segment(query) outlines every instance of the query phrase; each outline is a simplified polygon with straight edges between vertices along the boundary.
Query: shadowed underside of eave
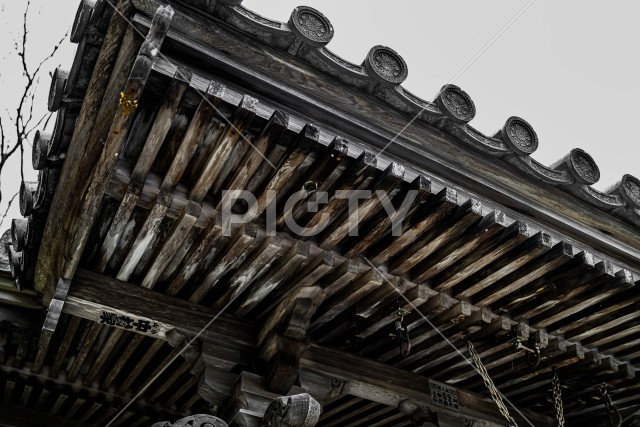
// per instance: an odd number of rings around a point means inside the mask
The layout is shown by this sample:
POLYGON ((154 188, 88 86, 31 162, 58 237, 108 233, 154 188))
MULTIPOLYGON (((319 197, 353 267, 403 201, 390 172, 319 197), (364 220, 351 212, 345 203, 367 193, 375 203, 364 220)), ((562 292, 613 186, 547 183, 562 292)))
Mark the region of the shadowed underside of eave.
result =
MULTIPOLYGON (((97 141, 107 141, 105 150, 88 144, 84 156, 73 154, 74 122, 82 119, 80 97, 89 77, 54 78, 54 83, 79 87, 77 96, 62 96, 57 107, 60 124, 33 159, 41 169, 39 184, 23 188, 25 222, 14 226, 11 259, 20 287, 29 288, 34 281, 49 299, 59 277, 71 282, 65 313, 47 349, 38 353, 35 339, 13 340, 3 368, 4 403, 92 423, 110 417, 184 343, 171 334, 155 339, 108 326, 96 315, 98 306, 124 310, 128 303, 90 286, 88 282, 147 288, 149 298, 174 298, 176 307, 191 303, 192 311, 226 308, 226 314, 272 328, 259 334, 275 333, 288 316, 279 314, 292 297, 312 288, 321 296, 308 321, 308 336, 316 345, 380 363, 480 394, 486 394, 482 381, 432 329, 430 321, 460 349, 468 338, 475 345, 499 389, 522 408, 553 417, 548 387, 555 368, 563 380, 566 416, 572 421, 604 414, 596 389, 600 383, 610 384, 612 398, 626 412, 638 408, 637 367, 640 360, 640 298, 633 272, 620 266, 637 267, 635 253, 621 259, 611 255, 638 239, 634 231, 623 242, 597 233, 595 228, 609 217, 570 195, 565 203, 584 210, 586 225, 574 233, 549 226, 551 215, 560 223, 564 213, 544 211, 537 217, 496 196, 503 183, 461 185, 458 180, 470 171, 460 171, 451 184, 441 177, 450 164, 438 161, 416 164, 406 160, 416 153, 429 158, 429 149, 412 151, 400 143, 388 156, 375 156, 379 144, 364 137, 376 133, 365 125, 334 120, 339 110, 327 112, 309 100, 309 108, 299 109, 302 95, 279 90, 263 74, 264 91, 252 87, 240 66, 236 81, 228 69, 235 54, 196 45, 217 32, 198 38, 185 27, 172 27, 188 16, 179 10, 134 109, 117 92, 127 76, 141 42, 131 30, 121 37, 133 45, 115 46, 112 55, 130 59, 111 62, 115 77, 92 130, 97 141), (397 208, 410 190, 417 191, 398 237, 392 236, 389 218, 376 198, 359 203, 360 236, 349 236, 346 201, 336 196, 340 190, 384 190, 397 208), (223 234, 223 189, 249 189, 259 202, 259 216, 223 234), (103 165, 112 140, 109 120, 123 120, 125 110, 130 114, 116 161, 110 158, 103 191, 91 193, 94 166, 71 173, 94 155, 97 166, 103 165), (330 198, 317 213, 300 203, 287 210, 282 202, 299 189, 310 189, 301 201, 313 200, 317 192, 326 191, 330 198), (290 214, 300 225, 315 225, 325 213, 331 221, 324 232, 309 238, 292 233, 284 217, 290 214), (403 309, 413 347, 409 357, 401 357, 395 327, 397 310, 403 309), (514 348, 515 339, 541 348, 541 363, 534 368, 525 364, 523 351, 514 348), (277 191, 274 235, 267 234, 269 191, 277 191), (52 211, 67 229, 43 232, 52 201, 52 211), (66 203, 77 210, 60 211, 59 199, 75 199, 66 203), (213 61, 204 54, 233 57, 213 61), (66 195, 57 180, 63 179, 66 195), (575 236, 590 235, 584 242, 575 236)), ((160 415, 166 420, 207 408, 198 394, 199 368, 180 357, 127 415, 140 425, 160 415), (160 406, 167 412, 151 415, 160 406)), ((320 425, 402 425, 408 421, 396 408, 361 396, 341 396, 327 403, 320 425), (368 418, 355 420, 353 412, 366 413, 368 418)), ((448 154, 477 160, 477 152, 452 149, 450 133, 461 139, 460 130, 475 133, 430 104, 435 118, 423 125, 431 145, 440 141, 448 154)), ((241 346, 239 359, 227 360, 219 372, 220 399, 231 398, 230 388, 242 370, 266 371, 256 354, 266 350, 258 345, 241 346)), ((90 31, 81 37, 80 63, 95 63, 101 40, 90 31)), ((143 318, 168 324, 168 314, 149 310, 143 318)), ((541 184, 535 197, 564 194, 552 186, 541 184)), ((367 88, 345 89, 344 94, 366 100, 367 88)), ((133 19, 145 31, 150 21, 142 14, 133 19)), ((616 219, 610 218, 608 227, 633 230, 616 219)), ((188 320, 173 326, 189 337, 188 320)), ((566 164, 556 171, 564 179, 572 173, 566 164)), ((526 158, 510 154, 506 158, 512 165, 526 158)), ((219 5, 221 12, 234 14, 240 9, 219 5)), ((584 183, 569 192, 589 191, 584 183)), ((133 2, 145 11, 150 2, 133 2)), ((514 175, 512 166, 499 166, 514 175)))
MULTIPOLYGON (((166 206, 160 189, 182 144, 185 130, 199 117, 189 101, 198 99, 188 91, 134 206, 126 203, 146 134, 137 132, 129 141, 110 181, 81 264, 85 268, 208 307, 221 308, 234 299, 226 312, 264 322, 281 300, 301 287, 315 285, 324 289, 324 300, 309 324, 312 340, 482 393, 485 387, 469 366, 465 365, 406 301, 399 299, 391 284, 402 289, 409 300, 460 348, 464 336, 476 344, 499 388, 523 406, 552 414, 547 398, 551 370, 556 367, 573 389, 592 388, 600 381, 615 384, 623 391, 635 384, 639 347, 636 342, 638 294, 631 273, 533 228, 448 187, 434 192, 427 177, 407 183, 398 167, 379 168, 367 154, 351 157, 348 143, 338 139, 327 146, 318 140, 318 132, 309 124, 297 134, 283 126, 284 115, 273 115, 268 122, 255 113, 251 121, 244 119, 255 105, 246 98, 237 106, 219 104, 231 122, 253 141, 279 170, 274 172, 256 151, 239 141, 211 185, 226 188, 226 183, 239 182, 263 200, 267 188, 281 190, 283 199, 312 180, 333 194, 340 189, 385 189, 399 202, 410 187, 421 194, 408 213, 402 237, 391 237, 385 213, 379 203, 360 205, 362 237, 348 237, 345 204, 336 198, 330 198, 331 223, 327 232, 304 240, 282 226, 276 236, 266 236, 264 215, 224 236, 220 214, 221 192, 209 191, 195 212, 190 197, 207 170, 207 161, 233 129, 211 113, 207 147, 197 146, 166 206), (402 359, 394 333, 395 311, 400 307, 412 312, 406 316, 413 344, 412 355, 402 359), (543 361, 535 370, 525 365, 522 351, 512 349, 515 337, 541 344, 543 361), (384 277, 371 269, 365 258, 384 270, 384 277), (258 169, 248 175, 241 165, 253 165, 258 169), (124 230, 114 242, 112 237, 118 229, 124 230), (128 219, 118 213, 129 208, 128 219), (590 379, 582 383, 587 371, 590 379)), ((144 94, 134 118, 135 129, 150 129, 163 92, 144 94)), ((299 223, 311 224, 322 212, 298 212, 299 223)), ((168 87, 171 81, 157 73, 148 88, 168 87)), ((590 392, 576 400, 589 407, 590 392)), ((283 223, 283 211, 277 211, 276 223, 283 223)))

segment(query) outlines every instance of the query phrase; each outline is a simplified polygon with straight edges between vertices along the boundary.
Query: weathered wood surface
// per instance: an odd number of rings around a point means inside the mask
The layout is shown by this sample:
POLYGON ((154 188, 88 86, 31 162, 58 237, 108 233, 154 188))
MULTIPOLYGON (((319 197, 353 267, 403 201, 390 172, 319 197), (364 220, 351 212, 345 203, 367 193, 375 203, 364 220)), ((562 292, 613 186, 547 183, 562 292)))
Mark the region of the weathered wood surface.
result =
MULTIPOLYGON (((125 43, 123 39, 128 27, 126 19, 133 15, 133 8, 129 0, 121 0, 116 6, 123 15, 115 14, 110 23, 87 90, 88 95, 82 105, 60 179, 61 186, 68 187, 80 183, 85 186, 89 183, 95 161, 100 157, 101 145, 88 143, 99 140, 106 131, 117 108, 118 89, 126 78, 134 59, 135 53, 141 42, 135 38, 133 32, 129 31, 125 43)), ((82 199, 69 192, 56 192, 44 234, 43 240, 51 243, 44 246, 38 261, 35 280, 37 290, 52 296, 56 282, 60 275, 65 252, 70 244, 69 239, 76 221, 77 209, 82 199), (63 233, 67 238, 62 238, 63 233)))
POLYGON ((239 229, 229 240, 225 248, 216 255, 217 259, 214 267, 195 288, 189 297, 189 301, 196 302, 201 300, 213 287, 217 285, 224 272, 239 265, 244 262, 249 255, 249 248, 256 240, 259 236, 257 228, 249 225, 239 229))
POLYGON ((220 176, 223 170, 224 165, 232 154, 234 147, 238 144, 247 144, 251 142, 240 139, 246 137, 243 133, 246 131, 255 115, 256 105, 258 101, 252 97, 246 96, 242 100, 236 111, 231 117, 225 129, 215 142, 197 180, 194 185, 189 195, 189 199, 199 202, 202 202, 204 198, 216 180, 224 180, 225 176, 220 176))
MULTIPOLYGON (((410 212, 403 227, 406 233, 396 239, 381 235, 378 241, 371 242, 366 254, 400 264, 408 262, 409 283, 422 282, 426 273, 440 290, 452 290, 458 301, 441 299, 442 304, 420 307, 434 315, 452 308, 461 310, 459 314, 436 317, 438 325, 458 339, 466 333, 476 333, 490 326, 491 309, 501 313, 512 308, 525 318, 532 315, 535 325, 546 320, 544 312, 555 313, 548 325, 562 324, 565 318, 583 310, 596 297, 591 293, 604 287, 606 295, 614 297, 613 277, 594 270, 595 264, 581 264, 562 276, 561 268, 575 258, 573 247, 561 242, 551 251, 551 237, 544 232, 532 233, 529 226, 505 216, 501 211, 483 209, 476 201, 459 197, 455 191, 444 189, 438 194, 426 194, 410 212), (542 282, 577 275, 571 285, 555 293, 567 307, 557 308, 532 297, 542 282), (425 236, 414 232, 415 228, 428 231, 431 238, 427 251, 416 242, 425 236), (410 251, 402 243, 410 243, 427 258, 405 258, 410 251), (571 304, 583 291, 589 298, 577 300, 582 304, 572 309, 571 304), (462 296, 474 304, 473 308, 458 303, 462 296), (496 280, 505 282, 499 286, 492 285, 496 280), (450 323, 459 321, 455 329, 450 323)), ((358 286, 346 287, 366 267, 361 262, 345 261, 341 256, 342 247, 323 253, 310 241, 309 254, 317 253, 315 260, 332 256, 341 267, 328 274, 320 269, 314 279, 311 273, 318 266, 312 258, 305 264, 297 267, 281 252, 278 270, 269 265, 272 256, 263 254, 260 238, 254 245, 239 245, 234 252, 241 255, 236 264, 228 262, 236 257, 229 252, 238 236, 226 241, 220 235, 221 220, 213 206, 204 202, 199 223, 209 230, 200 251, 210 246, 217 251, 208 260, 203 251, 185 265, 187 277, 177 270, 175 286, 169 286, 169 294, 181 291, 202 263, 201 277, 219 278, 231 271, 232 290, 211 289, 208 280, 194 283, 198 293, 195 299, 224 305, 241 288, 236 281, 248 266, 263 276, 250 286, 235 306, 238 313, 265 318, 291 293, 295 293, 300 284, 290 284, 291 277, 299 277, 304 282, 315 283, 319 280, 328 295, 336 295, 326 309, 330 314, 320 321, 327 325, 313 331, 319 341, 337 343, 345 349, 355 346, 366 354, 391 360, 398 357, 398 345, 384 343, 384 337, 392 331, 395 300, 400 298, 392 287, 379 285, 380 294, 367 287, 357 292, 358 286), (259 273, 254 267, 260 256, 264 257, 265 268, 259 273), (360 343, 351 339, 352 334, 368 342, 360 343)), ((410 328, 415 328, 416 356, 411 358, 411 369, 427 369, 430 363, 419 358, 428 357, 430 345, 444 351, 438 344, 438 337, 418 318, 410 328)), ((361 172, 366 166, 361 157, 361 165, 343 169, 327 189, 333 191, 347 185, 374 188, 374 180, 361 172)), ((439 293, 422 285, 405 287, 411 301, 420 305, 439 293)), ((176 187, 172 204, 167 211, 168 217, 177 218, 188 202, 188 191, 176 187)), ((143 194, 139 202, 148 207, 160 179, 151 175, 146 187, 152 196, 143 194)), ((283 231, 285 249, 295 246, 296 240, 283 231)), ((504 364, 519 358, 517 353, 497 359, 504 364)), ((321 165, 327 162, 320 149, 314 164, 321 165)), ((373 215, 365 225, 378 223, 380 217, 373 215)), ((276 220, 280 222, 287 212, 277 211, 276 220)), ((618 342, 612 342, 610 347, 623 352, 618 342)), ((615 323, 607 322, 606 330, 617 327, 615 323)), ((413 309, 412 305, 401 302, 401 308, 413 309)), ((374 178, 380 171, 374 168, 369 176, 374 178)), ((390 275, 388 279, 397 284, 397 275, 390 275)), ((123 197, 114 185, 112 194, 123 197)), ((398 183, 405 192, 409 183, 398 183)), ((502 350, 509 349, 509 344, 504 342, 502 350)), ((170 261, 179 267, 181 260, 170 261)))
MULTIPOLYGON (((418 377, 404 371, 371 361, 362 359, 340 352, 319 347, 312 345, 300 361, 301 368, 322 375, 328 375, 349 382, 349 393, 364 399, 373 400, 391 406, 397 406, 403 400, 409 398, 424 402, 435 410, 446 410, 433 405, 430 395, 425 391, 429 389, 428 379, 418 377)), ((490 401, 481 399, 471 394, 458 390, 458 397, 461 413, 483 418, 488 416, 495 421, 503 420, 497 410, 490 401)), ((527 417, 536 421, 536 425, 552 425, 551 419, 525 411, 527 417)))
POLYGON ((67 419, 65 417, 52 415, 48 412, 37 412, 31 409, 27 409, 21 406, 2 404, 0 407, 0 416, 6 425, 26 425, 34 427, 58 427, 62 425, 66 425, 70 427, 88 427, 91 425, 86 423, 67 419))
POLYGON ((32 370, 37 373, 41 370, 50 345, 51 339, 57 327, 67 297, 70 284, 68 280, 60 279, 58 285, 49 305, 46 318, 42 330, 38 344, 38 350, 32 370))
MULTIPOLYGON (((488 311, 478 311, 476 315, 470 312, 468 304, 464 303, 460 303, 453 305, 450 297, 443 297, 434 299, 431 308, 423 308, 429 313, 435 313, 432 318, 432 322, 440 326, 441 330, 452 339, 455 340, 463 336, 467 331, 471 331, 470 337, 475 340, 482 339, 482 335, 488 336, 492 336, 491 327, 494 323, 498 329, 506 332, 510 331, 510 323, 506 323, 506 330, 503 321, 496 323, 490 320, 488 311), (460 315, 466 316, 464 320, 460 321, 460 315)), ((416 356, 409 359, 405 362, 408 366, 413 366, 424 365, 423 359, 419 358, 420 352, 429 351, 431 360, 438 361, 432 357, 442 354, 440 363, 447 363, 448 357, 446 355, 450 350, 444 348, 439 338, 436 337, 433 331, 428 328, 422 332, 418 329, 411 329, 417 334, 415 339, 416 347, 416 356)), ((510 349, 511 345, 506 333, 502 335, 504 338, 503 344, 486 345, 478 347, 480 354, 486 360, 487 368, 497 373, 496 378, 500 380, 501 366, 505 363, 510 363, 522 356, 515 353, 510 349)), ((549 358, 542 369, 550 369, 551 364, 559 366, 570 366, 579 359, 572 359, 571 352, 576 346, 568 347, 564 345, 554 347, 550 347, 547 353, 543 353, 549 358)), ((460 362, 453 365, 448 371, 440 369, 439 374, 453 375, 461 380, 472 377, 464 367, 464 363, 460 362)), ((144 317, 153 315, 153 309, 151 307, 145 308, 146 314, 143 313, 141 306, 137 299, 129 295, 130 303, 132 307, 130 312, 134 315, 144 317), (133 310, 135 305, 138 311, 133 310)), ((73 287, 72 289, 72 295, 67 303, 69 310, 76 310, 76 303, 73 294, 73 287)), ((103 284, 95 287, 104 295, 105 291, 111 289, 103 284)), ((527 329, 522 329, 522 336, 525 340, 529 333, 527 329)), ((512 382, 514 385, 519 383, 511 381, 506 377, 506 387, 512 382)), ((85 292, 80 284, 80 287, 76 286, 77 292, 85 292)), ((269 324, 276 325, 268 322, 265 326, 270 330, 274 328, 269 324)), ((134 287, 138 293, 145 289, 134 287)), ((425 370, 429 366, 421 366, 419 370, 425 370)), ((93 299, 99 299, 98 292, 92 298, 93 299)), ((283 315, 279 319, 286 317, 286 310, 283 315)), ((195 325, 188 328, 194 331, 195 325)), ((175 311, 175 303, 171 308, 175 311)), ((438 363, 431 365, 434 367, 438 366, 438 363)), ((412 322, 410 316, 407 321, 412 322)), ((176 316, 179 316, 179 312, 176 312, 176 316)), ((415 287, 411 289, 421 289, 415 287)), ((173 298, 172 301, 178 301, 173 298)), ((121 287, 126 285, 120 284, 121 287)), ((192 305, 192 309, 196 307, 192 305)), ((517 374, 513 379, 517 378, 517 374)), ((92 281, 97 281, 97 278, 92 281)), ((430 371, 437 372, 430 369, 430 371)))
POLYGON ((264 299, 285 280, 290 278, 294 273, 307 259, 309 255, 309 245, 303 242, 298 242, 290 248, 288 252, 278 259, 276 263, 272 264, 268 271, 253 285, 251 290, 236 311, 236 314, 243 316, 250 312, 260 302, 264 299))
MULTIPOLYGON (((256 99, 207 79, 194 74, 190 86, 201 91, 210 83, 212 107, 172 73, 162 77, 164 64, 150 80, 131 141, 120 160, 110 158, 94 172, 105 179, 91 196, 96 203, 78 219, 74 202, 68 202, 70 223, 83 222, 77 242, 96 236, 97 242, 85 251, 82 244, 59 243, 62 258, 73 252, 68 265, 70 276, 83 251, 102 276, 82 271, 75 275, 65 311, 91 321, 73 322, 61 338, 62 354, 54 360, 55 368, 78 382, 112 384, 122 393, 148 376, 144 366, 135 367, 126 381, 117 376, 135 361, 171 360, 161 340, 149 344, 152 334, 178 347, 207 323, 203 318, 226 306, 237 315, 257 319, 268 328, 259 336, 270 382, 282 390, 295 381, 298 360, 310 335, 316 341, 443 381, 450 379, 481 393, 482 385, 467 364, 450 360, 453 352, 420 314, 419 310, 458 346, 471 336, 498 383, 523 401, 528 389, 539 403, 545 400, 542 383, 529 372, 512 373, 509 367, 523 365, 522 352, 513 349, 513 337, 552 343, 543 350, 546 359, 532 372, 544 379, 553 365, 576 377, 588 372, 627 390, 639 359, 638 324, 633 297, 637 296, 632 272, 606 263, 612 259, 628 266, 637 261, 633 251, 618 256, 634 236, 605 237, 607 248, 591 257, 587 245, 595 242, 590 230, 604 219, 596 214, 582 229, 573 223, 583 214, 551 211, 556 202, 539 200, 539 193, 520 198, 530 183, 519 178, 513 183, 505 183, 518 174, 503 165, 490 170, 475 153, 452 148, 453 140, 426 126, 410 129, 410 139, 426 138, 422 148, 402 140, 406 152, 396 158, 409 165, 408 151, 420 166, 403 171, 382 155, 377 159, 360 144, 332 134, 334 128, 375 148, 383 133, 378 126, 350 120, 363 108, 380 118, 367 96, 346 90, 367 105, 326 105, 328 94, 313 108, 290 108, 302 99, 295 88, 287 103, 274 88, 254 72, 255 82, 243 80, 248 69, 240 70, 239 80, 256 99), (408 208, 402 236, 390 236, 392 221, 375 197, 358 205, 364 238, 350 236, 346 200, 336 196, 339 190, 385 190, 397 209, 411 188, 420 193, 408 208), (258 198, 259 217, 235 229, 231 236, 223 235, 224 188, 251 189, 258 198), (404 359, 393 337, 397 308, 413 311, 405 317, 413 345, 413 352, 404 359), (104 314, 131 317, 138 324, 158 322, 158 329, 143 326, 132 339, 124 330, 99 326, 104 314), (297 236, 287 228, 287 215, 305 225, 319 225, 324 213, 331 213, 329 229, 319 236, 297 236), (313 289, 327 297, 318 310, 291 301, 290 297, 313 289), (453 184, 448 189, 437 179, 430 185, 415 177, 429 169, 453 184), (329 202, 314 211, 308 203, 321 188, 330 194, 329 202), (91 347, 106 343, 119 349, 93 358, 91 347), (301 188, 306 191, 296 205, 284 206, 279 203, 301 188), (272 218, 277 225, 277 236, 267 236, 264 223, 272 218), (323 125, 311 125, 301 118, 308 113, 323 118, 323 125), (290 117, 268 105, 270 101, 300 115, 290 117), (544 204, 539 223, 525 216, 544 204), (611 362, 588 364, 589 351, 611 362), (442 157, 424 160, 435 153, 436 143, 442 144, 442 157), (92 218, 107 224, 91 231, 92 218), (176 86, 185 91, 164 98, 176 86), (372 261, 383 273, 371 269, 364 259, 372 261), (124 362, 111 360, 122 349, 124 362), (101 374, 112 363, 116 374, 101 374), (394 289, 395 285, 409 298, 409 304, 394 289), (483 196, 470 198, 463 187, 483 196), (133 283, 127 284, 108 278, 113 275, 133 283), (112 197, 100 208, 104 192, 112 197), (468 166, 479 166, 475 172, 461 171, 468 166), (165 100, 164 108, 150 104, 165 100), (520 205, 533 200, 532 209, 520 205), (504 172, 495 183, 492 176, 504 172)), ((244 363, 257 344, 252 331, 236 343, 247 324, 227 316, 225 327, 208 332, 208 345, 230 339, 238 350, 219 357, 215 363, 227 380, 217 384, 212 373, 209 386, 199 385, 218 403, 226 400, 235 357, 244 363)), ((179 363, 150 394, 154 401, 181 401, 171 390, 187 393, 197 386, 193 379, 180 383, 196 367, 179 363)), ((136 49, 123 47, 115 81, 124 82, 136 49)), ((51 404, 77 412, 83 404, 68 393, 51 404)), ((100 121, 95 136, 114 152, 108 126, 100 121)), ((28 238, 16 228, 16 243, 29 246, 28 238)), ((173 46, 183 47, 184 36, 173 32, 173 46)), ((42 173, 41 187, 48 183, 50 168, 42 173)), ((54 167, 53 158, 38 156, 39 161, 54 167)), ((212 63, 224 64, 223 54, 217 53, 212 63)), ((304 74, 306 69, 295 70, 285 64, 287 72, 304 74)), ((243 37, 230 45, 246 48, 243 37)), ((374 411, 384 411, 372 403, 362 402, 374 411)), ((262 49, 253 44, 247 48, 257 53, 262 49)), ((399 119, 392 114, 380 123, 399 119)), ((25 201, 35 194, 25 189, 25 201)), ((188 361, 198 351, 190 347, 188 361)), ((143 28, 147 23, 142 17, 136 21, 143 28)), ((572 198, 568 205, 582 206, 572 198)))
MULTIPOLYGON (((73 382, 61 375, 50 372, 51 366, 47 363, 38 374, 30 369, 31 361, 26 361, 22 367, 13 362, 20 356, 22 350, 13 348, 8 354, 9 361, 0 365, 0 384, 4 389, 2 408, 9 407, 13 408, 15 416, 3 415, 2 421, 14 425, 49 425, 46 420, 52 420, 61 425, 93 425, 100 424, 100 418, 95 418, 96 414, 113 416, 128 397, 122 394, 116 394, 113 389, 99 387, 95 384, 89 385, 83 384, 81 376, 73 382), (24 413, 25 410, 43 420, 41 424, 24 413), (66 418, 68 422, 59 421, 57 417, 66 418)), ((145 416, 153 411, 163 413, 153 416, 168 417, 185 416, 184 412, 179 412, 169 407, 152 409, 153 406, 146 397, 140 397, 133 405, 133 410, 145 416)), ((14 338, 23 337, 32 342, 37 339, 37 335, 23 335, 25 330, 15 329, 14 338)), ((85 360, 85 364, 88 369, 91 361, 85 360)), ((73 355, 70 355, 68 360, 73 363, 73 355)))
MULTIPOLYGON (((162 338, 173 328, 189 336, 197 334, 218 312, 185 301, 163 295, 141 287, 124 283, 110 278, 85 271, 79 271, 74 280, 64 308, 64 312, 100 323, 101 315, 103 311, 122 313, 145 319, 153 319, 159 323, 159 330, 157 334, 145 333, 162 338)), ((254 343, 253 335, 246 322, 233 319, 227 314, 221 313, 208 331, 209 336, 225 339, 231 338, 230 342, 242 347, 252 347, 254 343)))
MULTIPOLYGON (((285 102, 311 116, 331 117, 332 123, 349 130, 359 139, 367 141, 378 149, 382 147, 407 124, 404 115, 355 90, 337 82, 301 62, 292 63, 285 53, 262 45, 257 45, 245 37, 178 11, 176 18, 182 33, 170 32, 169 37, 182 44, 187 49, 197 49, 214 64, 226 70, 233 70, 238 81, 247 88, 270 97, 277 102, 285 102), (320 100, 311 107, 306 100, 309 94, 320 100), (228 55, 218 55, 203 46, 224 50, 228 55), (192 40, 203 44, 196 48, 192 40), (284 85, 289 88, 284 99, 284 85)), ((459 149, 459 143, 453 138, 428 125, 418 122, 403 131, 403 136, 388 148, 389 154, 409 163, 434 172, 471 191, 482 194, 505 205, 534 215, 542 221, 574 238, 600 246, 604 251, 637 266, 638 253, 633 248, 636 244, 630 226, 616 219, 614 227, 609 215, 566 194, 561 190, 519 174, 509 165, 491 162, 477 152, 459 149), (606 230, 611 238, 601 235, 599 230, 606 230), (541 185, 545 187, 545 196, 538 190, 541 185), (628 230, 628 234, 619 230, 628 230)), ((149 14, 157 2, 146 0, 136 0, 136 7, 149 14)))
POLYGON ((133 119, 133 113, 136 109, 143 90, 150 73, 153 62, 158 54, 174 13, 170 6, 158 8, 155 13, 149 34, 140 47, 128 77, 120 92, 120 109, 116 111, 111 124, 100 156, 91 179, 91 183, 87 189, 76 227, 70 246, 71 251, 66 261, 61 276, 71 278, 78 265, 92 226, 100 206, 99 202, 103 195, 116 162, 126 140, 127 130, 133 119))
POLYGON ((152 288, 167 266, 168 263, 174 255, 184 238, 190 231, 196 222, 200 214, 201 208, 201 204, 193 201, 189 203, 182 216, 175 225, 170 235, 164 242, 159 252, 156 256, 148 270, 147 274, 143 279, 141 285, 146 288, 152 288))
MULTIPOLYGON (((262 422, 262 418, 272 401, 281 395, 268 391, 265 387, 265 378, 259 375, 244 371, 237 378, 233 386, 232 396, 228 406, 224 413, 223 417, 231 423, 235 422, 239 425, 246 426, 260 426, 262 422)), ((293 386, 286 394, 296 394, 305 391, 297 386, 293 386)))
POLYGON ((111 223, 107 236, 103 242, 97 268, 99 272, 103 272, 108 262, 116 248, 119 240, 133 212, 145 181, 153 163, 169 130, 171 124, 177 112, 178 104, 187 88, 191 73, 187 69, 179 68, 175 77, 169 87, 154 121, 153 126, 150 130, 142 150, 131 175, 131 182, 114 218, 111 223))
POLYGON ((299 359, 306 350, 308 344, 307 337, 307 332, 312 317, 326 296, 321 288, 313 286, 314 287, 303 287, 292 297, 284 301, 264 324, 258 335, 258 341, 260 345, 260 357, 268 363, 266 382, 266 386, 268 390, 284 394, 293 386, 299 372, 299 359))

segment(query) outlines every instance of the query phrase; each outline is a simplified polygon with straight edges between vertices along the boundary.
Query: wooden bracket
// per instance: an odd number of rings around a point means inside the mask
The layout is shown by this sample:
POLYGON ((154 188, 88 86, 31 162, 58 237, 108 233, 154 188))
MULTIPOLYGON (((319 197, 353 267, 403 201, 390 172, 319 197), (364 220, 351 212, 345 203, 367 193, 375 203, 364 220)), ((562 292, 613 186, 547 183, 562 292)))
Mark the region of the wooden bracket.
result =
POLYGON ((199 414, 180 419, 173 424, 167 421, 155 423, 150 427, 185 427, 189 426, 196 427, 227 427, 226 423, 220 419, 211 415, 205 414, 199 414))
POLYGON ((266 386, 269 391, 275 392, 281 394, 286 394, 292 387, 298 375, 299 369, 299 360, 308 347, 309 341, 305 340, 295 340, 282 335, 277 334, 271 336, 271 339, 265 343, 260 352, 260 357, 267 362, 266 382, 266 386))
POLYGON ((330 378, 305 369, 300 369, 299 374, 299 380, 302 388, 323 406, 330 402, 350 393, 351 382, 332 377, 330 378))
POLYGON ((435 426, 439 427, 438 417, 437 413, 431 410, 427 407, 424 408, 418 405, 411 400, 405 399, 398 404, 398 410, 404 414, 410 417, 414 424, 426 427, 431 426, 435 426))
MULTIPOLYGON (((227 408, 224 412, 223 418, 235 426, 260 427, 263 423, 263 417, 271 403, 280 398, 279 394, 268 391, 265 387, 266 382, 264 377, 248 372, 241 372, 232 388, 231 399, 227 408)), ((293 386, 289 391, 290 394, 298 395, 305 392, 299 387, 293 386)), ((298 426, 304 424, 292 424, 298 426)))
POLYGON ((312 427, 316 425, 319 419, 321 412, 320 404, 312 397, 306 393, 303 393, 285 397, 278 397, 270 404, 265 413, 263 419, 262 426, 267 427, 312 427))
POLYGON ((175 329, 170 329, 166 335, 166 341, 173 347, 179 349, 184 349, 181 355, 191 367, 190 372, 194 375, 198 375, 202 373, 205 368, 201 350, 202 344, 198 339, 191 342, 188 336, 176 331, 175 329))
POLYGON ((60 278, 54 294, 48 308, 46 317, 43 326, 38 345, 38 351, 32 369, 34 373, 40 372, 46 356, 51 339, 55 331, 61 315, 70 287, 70 280, 62 278, 60 278))
POLYGON ((148 80, 153 64, 159 53, 161 46, 169 28, 174 12, 170 6, 164 5, 156 9, 150 31, 138 51, 125 84, 120 88, 119 101, 119 109, 116 109, 109 130, 103 143, 103 148, 86 191, 80 192, 82 203, 79 207, 77 220, 70 230, 68 250, 60 276, 70 279, 74 276, 95 220, 101 205, 100 201, 104 193, 115 165, 125 144, 129 128, 134 116, 133 112, 148 80))
POLYGON ((325 297, 325 292, 319 287, 312 286, 300 288, 294 296, 284 300, 272 313, 259 334, 260 358, 268 362, 266 388, 271 391, 284 394, 290 390, 298 375, 299 367, 299 360, 308 347, 307 333, 311 319, 325 297))

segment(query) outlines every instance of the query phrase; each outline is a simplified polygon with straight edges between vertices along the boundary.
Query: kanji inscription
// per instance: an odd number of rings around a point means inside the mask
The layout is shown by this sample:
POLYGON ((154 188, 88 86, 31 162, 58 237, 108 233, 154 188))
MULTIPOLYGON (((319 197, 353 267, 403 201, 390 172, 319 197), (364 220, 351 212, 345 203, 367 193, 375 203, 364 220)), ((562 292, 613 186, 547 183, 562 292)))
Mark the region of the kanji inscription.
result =
POLYGON ((126 315, 121 315, 111 312, 103 311, 100 317, 100 323, 105 325, 119 327, 125 329, 133 330, 144 333, 153 334, 157 334, 160 329, 160 325, 156 322, 149 320, 132 318, 126 315))
POLYGON ((435 404, 452 409, 458 411, 459 409, 459 403, 456 389, 433 381, 429 381, 429 387, 431 395, 432 401, 435 404))

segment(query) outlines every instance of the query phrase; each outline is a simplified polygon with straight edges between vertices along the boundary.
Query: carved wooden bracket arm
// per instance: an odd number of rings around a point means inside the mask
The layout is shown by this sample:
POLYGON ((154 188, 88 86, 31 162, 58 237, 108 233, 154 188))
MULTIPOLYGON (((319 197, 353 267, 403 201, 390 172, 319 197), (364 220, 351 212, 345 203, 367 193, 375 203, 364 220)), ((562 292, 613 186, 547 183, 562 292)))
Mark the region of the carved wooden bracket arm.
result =
POLYGON ((150 427, 228 427, 227 423, 218 418, 211 415, 203 414, 195 415, 183 418, 173 423, 167 422, 169 421, 155 423, 150 427))
POLYGON ((232 398, 222 416, 231 425, 235 427, 284 427, 288 426, 303 427, 310 427, 315 426, 321 413, 321 404, 301 388, 296 386, 291 387, 290 396, 281 396, 265 389, 265 377, 244 371, 238 378, 233 387, 232 398))
POLYGON ((325 297, 324 291, 319 287, 312 286, 299 289, 297 293, 284 301, 274 310, 262 329, 258 337, 260 358, 266 361, 268 365, 266 379, 266 389, 281 394, 287 394, 297 378, 299 369, 299 361, 309 344, 307 333, 311 319, 325 297))
POLYGON ((319 419, 321 412, 320 404, 312 397, 308 393, 295 394, 297 395, 279 397, 274 400, 269 406, 265 412, 261 426, 264 427, 312 427, 316 425, 319 419))

